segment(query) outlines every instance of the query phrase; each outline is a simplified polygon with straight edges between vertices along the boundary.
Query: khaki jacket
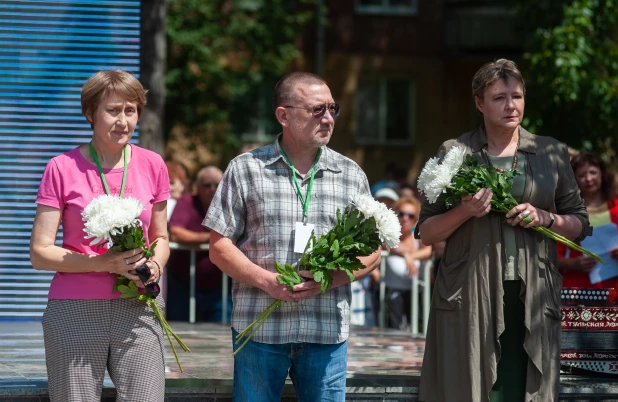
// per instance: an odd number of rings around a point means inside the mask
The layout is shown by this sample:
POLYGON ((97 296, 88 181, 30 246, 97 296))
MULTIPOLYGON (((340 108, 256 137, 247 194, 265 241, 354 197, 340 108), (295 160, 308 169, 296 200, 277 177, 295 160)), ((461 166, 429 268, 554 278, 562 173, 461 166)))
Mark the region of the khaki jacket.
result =
MULTIPOLYGON (((421 379, 419 400, 429 402, 485 402, 489 400, 488 395, 497 377, 497 363, 500 358, 499 336, 504 330, 503 302, 503 281, 506 264, 501 229, 504 216, 493 212, 483 217, 469 219, 448 238, 437 276, 433 293, 421 379)), ((521 298, 525 306, 525 337, 524 348, 529 356, 526 385, 526 401, 543 402, 557 401, 561 339, 560 291, 562 278, 557 269, 556 243, 533 230, 519 227, 516 233, 518 245, 518 275, 521 280, 521 298)), ((536 207, 563 215, 573 215, 582 221, 582 232, 576 241, 580 241, 591 232, 586 210, 571 168, 566 145, 550 137, 535 136, 520 127, 520 152, 526 156, 525 187, 522 202, 528 202, 536 207)), ((441 159, 452 146, 462 145, 482 163, 488 164, 485 130, 481 127, 456 139, 447 141, 441 147, 438 155, 441 159)), ((444 213, 446 209, 440 201, 430 205, 426 199, 422 205, 416 236, 422 231, 423 222, 432 216, 444 213)))

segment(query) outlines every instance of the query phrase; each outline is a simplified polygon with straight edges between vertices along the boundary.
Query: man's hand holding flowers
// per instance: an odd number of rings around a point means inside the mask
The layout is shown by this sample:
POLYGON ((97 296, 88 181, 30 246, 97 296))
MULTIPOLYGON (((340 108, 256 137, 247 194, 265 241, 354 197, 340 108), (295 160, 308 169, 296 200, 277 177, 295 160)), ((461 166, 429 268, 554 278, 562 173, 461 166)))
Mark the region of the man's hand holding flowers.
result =
POLYGON ((359 271, 359 275, 369 272, 375 267, 373 256, 380 252, 382 243, 388 248, 397 247, 401 234, 401 226, 394 212, 368 195, 361 195, 354 199, 343 211, 337 209, 337 224, 319 238, 312 233, 304 252, 296 265, 275 263, 277 274, 263 270, 256 270, 266 278, 264 282, 258 279, 257 284, 268 283, 269 285, 259 287, 275 299, 252 323, 236 336, 236 343, 243 343, 234 351, 235 356, 268 318, 272 311, 280 306, 283 301, 298 301, 326 293, 329 289, 349 283, 355 279, 354 272, 359 271), (273 275, 279 285, 272 286, 273 275))
MULTIPOLYGON (((298 272, 298 275, 305 280, 301 283, 293 286, 291 293, 292 301, 297 301, 317 296, 323 293, 321 289, 321 283, 315 281, 314 276, 310 271, 302 270, 298 272)), ((333 281, 329 288, 341 286, 345 284, 350 283, 350 279, 344 271, 336 271, 332 273, 333 281)))

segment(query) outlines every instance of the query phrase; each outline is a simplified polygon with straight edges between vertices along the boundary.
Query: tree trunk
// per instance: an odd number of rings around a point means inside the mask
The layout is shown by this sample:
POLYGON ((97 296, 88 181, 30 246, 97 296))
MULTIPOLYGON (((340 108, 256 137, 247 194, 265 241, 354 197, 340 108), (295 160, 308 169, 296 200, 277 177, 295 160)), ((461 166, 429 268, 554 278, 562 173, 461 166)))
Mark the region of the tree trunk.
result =
POLYGON ((142 0, 141 4, 140 67, 140 81, 148 93, 147 97, 148 101, 140 120, 139 127, 139 145, 162 155, 164 150, 164 123, 165 85, 164 81, 166 54, 166 33, 165 24, 167 0, 142 0))

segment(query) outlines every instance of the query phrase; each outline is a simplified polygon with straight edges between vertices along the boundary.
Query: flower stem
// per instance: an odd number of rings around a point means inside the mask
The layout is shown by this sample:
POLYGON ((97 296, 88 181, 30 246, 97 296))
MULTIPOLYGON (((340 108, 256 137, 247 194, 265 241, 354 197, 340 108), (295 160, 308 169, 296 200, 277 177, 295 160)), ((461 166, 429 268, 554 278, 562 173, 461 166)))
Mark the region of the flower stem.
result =
MULTIPOLYGON (((606 263, 601 257, 594 253, 584 248, 572 241, 561 235, 546 228, 542 226, 535 226, 531 228, 540 233, 552 239, 561 243, 570 248, 578 251, 591 257, 599 262, 606 263)), ((496 200, 496 203, 492 198, 492 203, 494 206, 493 210, 497 212, 507 213, 512 209, 496 200)), ((529 217, 523 219, 524 223, 529 223, 533 220, 529 217)))
POLYGON ((162 312, 156 303, 154 299, 149 298, 148 300, 151 307, 155 315, 160 322, 164 330, 169 342, 171 347, 177 363, 181 372, 183 372, 183 369, 176 351, 172 341, 170 337, 170 332, 180 345, 186 352, 190 352, 190 350, 179 338, 171 329, 171 328, 163 316, 162 312))
POLYGON ((191 352, 191 351, 187 345, 179 338, 177 334, 174 333, 174 332, 166 321, 164 319, 164 325, 168 332, 170 333, 185 352, 191 352))
POLYGON ((248 326, 240 333, 236 336, 237 342, 247 334, 251 328, 263 319, 267 318, 275 307, 274 307, 279 301, 279 303, 276 307, 280 307, 280 300, 275 300, 248 326))
POLYGON ((269 305, 267 309, 258 316, 247 328, 237 335, 235 344, 237 344, 243 340, 243 338, 246 338, 233 354, 234 357, 246 344, 263 324, 267 319, 274 309, 278 308, 281 304, 282 300, 275 300, 269 305), (248 335, 249 330, 255 326, 253 329, 248 335))

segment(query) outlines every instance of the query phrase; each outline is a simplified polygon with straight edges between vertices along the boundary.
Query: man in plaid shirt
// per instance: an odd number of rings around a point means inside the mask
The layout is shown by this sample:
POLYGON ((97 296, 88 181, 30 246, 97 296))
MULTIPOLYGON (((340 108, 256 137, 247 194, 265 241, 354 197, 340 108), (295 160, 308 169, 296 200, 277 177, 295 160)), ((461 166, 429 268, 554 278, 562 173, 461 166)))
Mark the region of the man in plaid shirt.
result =
MULTIPOLYGON (((345 399, 346 364, 351 294, 350 280, 345 272, 335 272, 333 283, 325 294, 321 294, 320 284, 315 282, 308 271, 299 272, 307 280, 290 290, 276 281, 275 262, 293 264, 297 262, 306 243, 312 228, 318 238, 336 225, 336 210, 345 208, 356 195, 370 193, 366 176, 359 166, 351 160, 327 148, 340 107, 333 99, 329 88, 324 80, 314 74, 298 72, 286 75, 275 86, 274 101, 275 114, 283 130, 274 143, 241 155, 230 162, 204 221, 203 225, 211 229, 210 258, 219 268, 234 279, 232 325, 233 337, 248 326, 275 298, 285 301, 265 322, 234 359, 234 401, 279 401, 288 373, 294 384, 300 402, 341 401, 345 399)), ((367 274, 379 264, 380 251, 360 259, 367 268, 354 272, 357 279, 367 274)))

